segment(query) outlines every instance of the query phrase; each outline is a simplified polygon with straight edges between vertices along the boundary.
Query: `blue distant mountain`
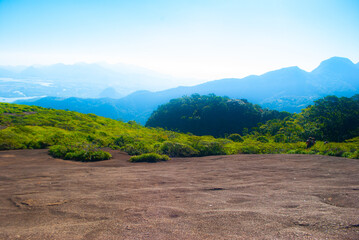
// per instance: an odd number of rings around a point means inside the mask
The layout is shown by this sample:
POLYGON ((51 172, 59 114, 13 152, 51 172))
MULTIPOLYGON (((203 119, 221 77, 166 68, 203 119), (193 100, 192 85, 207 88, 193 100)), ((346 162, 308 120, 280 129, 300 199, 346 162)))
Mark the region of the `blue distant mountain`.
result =
POLYGON ((130 120, 135 120, 144 124, 150 115, 158 106, 167 102, 171 99, 193 94, 195 93, 204 94, 208 94, 213 93, 220 96, 227 96, 231 98, 247 99, 250 102, 262 105, 261 106, 282 111, 299 112, 308 105, 312 104, 314 100, 327 95, 347 96, 349 97, 359 93, 359 63, 355 64, 346 58, 334 57, 324 61, 315 69, 311 72, 307 72, 297 67, 289 67, 269 72, 259 76, 253 75, 241 79, 235 78, 222 79, 204 83, 199 85, 188 87, 178 87, 156 92, 144 91, 138 91, 120 99, 115 100, 111 99, 102 99, 98 100, 88 99, 68 99, 46 98, 31 102, 22 101, 21 103, 32 104, 40 106, 74 110, 86 113, 94 113, 100 115, 117 119, 130 120))
POLYGON ((18 67, 0 66, 0 97, 8 98, 19 97, 19 91, 21 96, 30 97, 43 96, 70 97, 93 98, 102 97, 110 88, 118 92, 112 98, 120 98, 139 90, 145 89, 155 91, 167 89, 176 85, 174 77, 164 75, 142 68, 134 66, 122 64, 111 64, 98 63, 94 64, 80 63, 70 65, 62 64, 57 64, 45 66, 38 65, 27 67, 22 66, 18 67))

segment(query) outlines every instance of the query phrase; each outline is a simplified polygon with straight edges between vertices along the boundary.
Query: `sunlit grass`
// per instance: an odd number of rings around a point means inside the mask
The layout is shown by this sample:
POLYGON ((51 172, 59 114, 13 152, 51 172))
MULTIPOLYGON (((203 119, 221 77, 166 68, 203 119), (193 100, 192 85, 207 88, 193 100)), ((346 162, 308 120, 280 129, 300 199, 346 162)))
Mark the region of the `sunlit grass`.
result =
POLYGON ((318 141, 312 148, 306 150, 306 144, 301 141, 290 143, 279 142, 272 136, 268 135, 262 136, 252 135, 229 137, 232 139, 220 138, 215 138, 211 136, 197 136, 190 134, 179 133, 158 128, 146 128, 134 122, 126 123, 90 114, 83 114, 75 112, 12 104, 0 103, 0 124, 4 129, 0 130, 0 150, 21 149, 39 149, 48 148, 55 145, 66 146, 92 146, 96 148, 108 147, 122 150, 132 155, 139 155, 147 153, 153 153, 164 154, 175 157, 183 157, 232 154, 278 154, 282 153, 315 154, 353 158, 359 158, 359 141, 355 139, 342 143, 326 143, 318 141))

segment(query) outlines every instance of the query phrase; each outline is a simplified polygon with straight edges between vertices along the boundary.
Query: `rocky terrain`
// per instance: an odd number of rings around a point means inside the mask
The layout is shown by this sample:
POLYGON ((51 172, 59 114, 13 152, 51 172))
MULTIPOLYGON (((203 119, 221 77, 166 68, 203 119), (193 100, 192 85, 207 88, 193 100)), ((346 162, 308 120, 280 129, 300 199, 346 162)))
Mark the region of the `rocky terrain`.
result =
POLYGON ((91 163, 72 162, 53 158, 48 155, 46 150, 0 151, 0 239, 359 239, 359 160, 315 155, 245 155, 215 156, 196 158, 175 158, 168 162, 154 163, 129 163, 127 154, 112 150, 113 160, 91 163))

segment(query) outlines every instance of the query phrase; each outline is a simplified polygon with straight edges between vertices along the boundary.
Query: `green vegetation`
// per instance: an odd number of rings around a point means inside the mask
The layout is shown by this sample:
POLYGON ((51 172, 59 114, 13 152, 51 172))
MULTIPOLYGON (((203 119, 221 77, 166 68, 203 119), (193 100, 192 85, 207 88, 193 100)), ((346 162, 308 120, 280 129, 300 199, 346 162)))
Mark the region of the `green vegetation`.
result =
MULTIPOLYGON (((290 115, 286 114, 284 118, 272 119, 251 129, 243 129, 240 133, 233 132, 225 138, 215 138, 211 136, 198 136, 170 131, 159 128, 146 128, 133 121, 126 123, 90 114, 82 114, 75 112, 4 103, 0 103, 0 150, 50 148, 49 152, 52 156, 60 158, 81 161, 94 161, 108 159, 112 156, 101 149, 105 148, 120 149, 132 155, 138 155, 150 153, 163 154, 173 157, 185 157, 230 154, 274 154, 278 153, 319 154, 352 158, 359 158, 359 126, 358 95, 351 98, 339 98, 331 96, 317 101, 299 114, 290 115), (317 142, 311 149, 306 149, 305 140, 310 136, 316 137, 317 142), (334 134, 340 132, 339 137, 334 134)), ((219 103, 226 98, 218 98, 219 103)), ((215 97, 210 95, 210 99, 215 97)))
POLYGON ((161 144, 160 151, 172 157, 186 157, 195 156, 199 154, 199 151, 195 149, 187 144, 174 142, 166 141, 161 144))
POLYGON ((243 134, 249 129, 256 127, 259 123, 263 123, 271 119, 282 119, 291 115, 291 113, 274 111, 266 109, 262 109, 259 105, 250 104, 246 99, 231 99, 227 97, 220 97, 213 94, 205 95, 194 94, 194 95, 171 100, 169 103, 162 105, 155 111, 154 111, 145 126, 154 127, 160 127, 175 131, 179 131, 185 133, 189 132, 198 135, 211 135, 217 137, 223 137, 226 135, 234 133, 243 134))
POLYGON ((146 153, 148 154, 143 154, 136 156, 132 156, 129 161, 132 162, 147 162, 151 163, 163 161, 167 161, 171 159, 166 155, 162 155, 155 153, 146 153))
POLYGON ((350 98, 343 97, 339 98, 335 96, 329 96, 315 101, 314 105, 306 108, 299 114, 294 114, 293 116, 285 118, 281 120, 277 119, 271 120, 255 129, 257 135, 267 135, 274 136, 276 142, 293 142, 304 141, 309 137, 314 137, 319 140, 334 142, 343 142, 346 140, 359 136, 359 95, 356 95, 350 98))
POLYGON ((51 146, 49 150, 49 154, 56 158, 61 158, 67 160, 73 160, 85 162, 91 162, 96 161, 107 160, 111 158, 112 157, 110 153, 97 149, 90 145, 88 145, 82 144, 84 145, 76 146, 71 146, 57 145, 51 146))
POLYGON ((232 133, 234 134, 230 134, 228 137, 228 139, 229 139, 235 142, 243 142, 243 139, 240 134, 232 133))
MULTIPOLYGON (((181 157, 200 156, 216 154, 227 154, 224 147, 225 144, 232 141, 224 139, 217 139, 211 136, 205 136, 201 137, 169 131, 158 128, 156 129, 144 127, 132 121, 126 123, 90 114, 83 114, 69 111, 49 109, 38 107, 4 103, 0 103, 0 150, 21 149, 28 149, 47 148, 51 147, 50 154, 56 157, 85 161, 93 160, 95 155, 97 156, 100 148, 109 147, 113 149, 120 149, 132 155, 140 155, 146 153, 155 153, 181 157)), ((102 155, 96 158, 102 158, 102 155)))
POLYGON ((168 103, 159 107, 152 115, 149 119, 146 125, 153 127, 159 127, 182 132, 188 132, 199 135, 226 136, 233 141, 238 142, 243 141, 242 136, 249 135, 255 135, 259 142, 267 143, 271 137, 275 142, 281 142, 292 143, 301 141, 305 141, 308 137, 314 137, 318 140, 340 142, 359 136, 359 94, 350 98, 342 97, 330 96, 317 100, 313 106, 309 106, 299 114, 290 114, 286 112, 273 111, 260 108, 260 106, 249 103, 245 100, 234 99, 230 99, 226 97, 218 97, 214 95, 207 95, 203 96, 196 94, 189 97, 185 97, 172 100, 168 103))

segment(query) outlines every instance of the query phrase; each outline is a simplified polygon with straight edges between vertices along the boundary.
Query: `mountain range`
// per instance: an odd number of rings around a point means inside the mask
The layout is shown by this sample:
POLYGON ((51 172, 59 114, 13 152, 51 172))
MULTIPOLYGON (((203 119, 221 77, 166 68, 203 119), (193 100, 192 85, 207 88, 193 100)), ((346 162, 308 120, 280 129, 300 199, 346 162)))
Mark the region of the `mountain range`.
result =
POLYGON ((117 94, 110 96, 120 98, 139 90, 146 89, 152 91, 164 90, 176 86, 178 81, 183 82, 190 81, 187 79, 177 79, 171 76, 164 75, 147 69, 135 66, 123 64, 117 64, 95 63, 91 64, 83 63, 79 63, 71 65, 61 64, 47 65, 49 66, 36 65, 27 67, 23 66, 14 67, 12 66, 0 66, 0 98, 14 98, 46 96, 91 98, 106 97, 109 88, 117 94))
POLYGON ((334 57, 322 62, 317 68, 310 72, 305 71, 297 67, 289 67, 269 72, 262 75, 253 75, 243 78, 231 78, 212 81, 189 87, 177 87, 155 92, 147 91, 137 91, 122 98, 118 99, 111 99, 107 98, 97 99, 62 98, 48 97, 36 100, 20 101, 17 103, 38 105, 39 106, 73 110, 85 113, 92 113, 116 119, 121 119, 125 121, 134 120, 140 123, 144 124, 150 115, 158 106, 167 102, 171 99, 193 94, 208 94, 213 93, 220 96, 226 96, 233 98, 246 99, 251 102, 268 108, 282 111, 299 112, 308 105, 312 104, 314 100, 327 95, 345 96, 349 97, 355 94, 359 93, 359 63, 355 64, 347 58, 334 57))

